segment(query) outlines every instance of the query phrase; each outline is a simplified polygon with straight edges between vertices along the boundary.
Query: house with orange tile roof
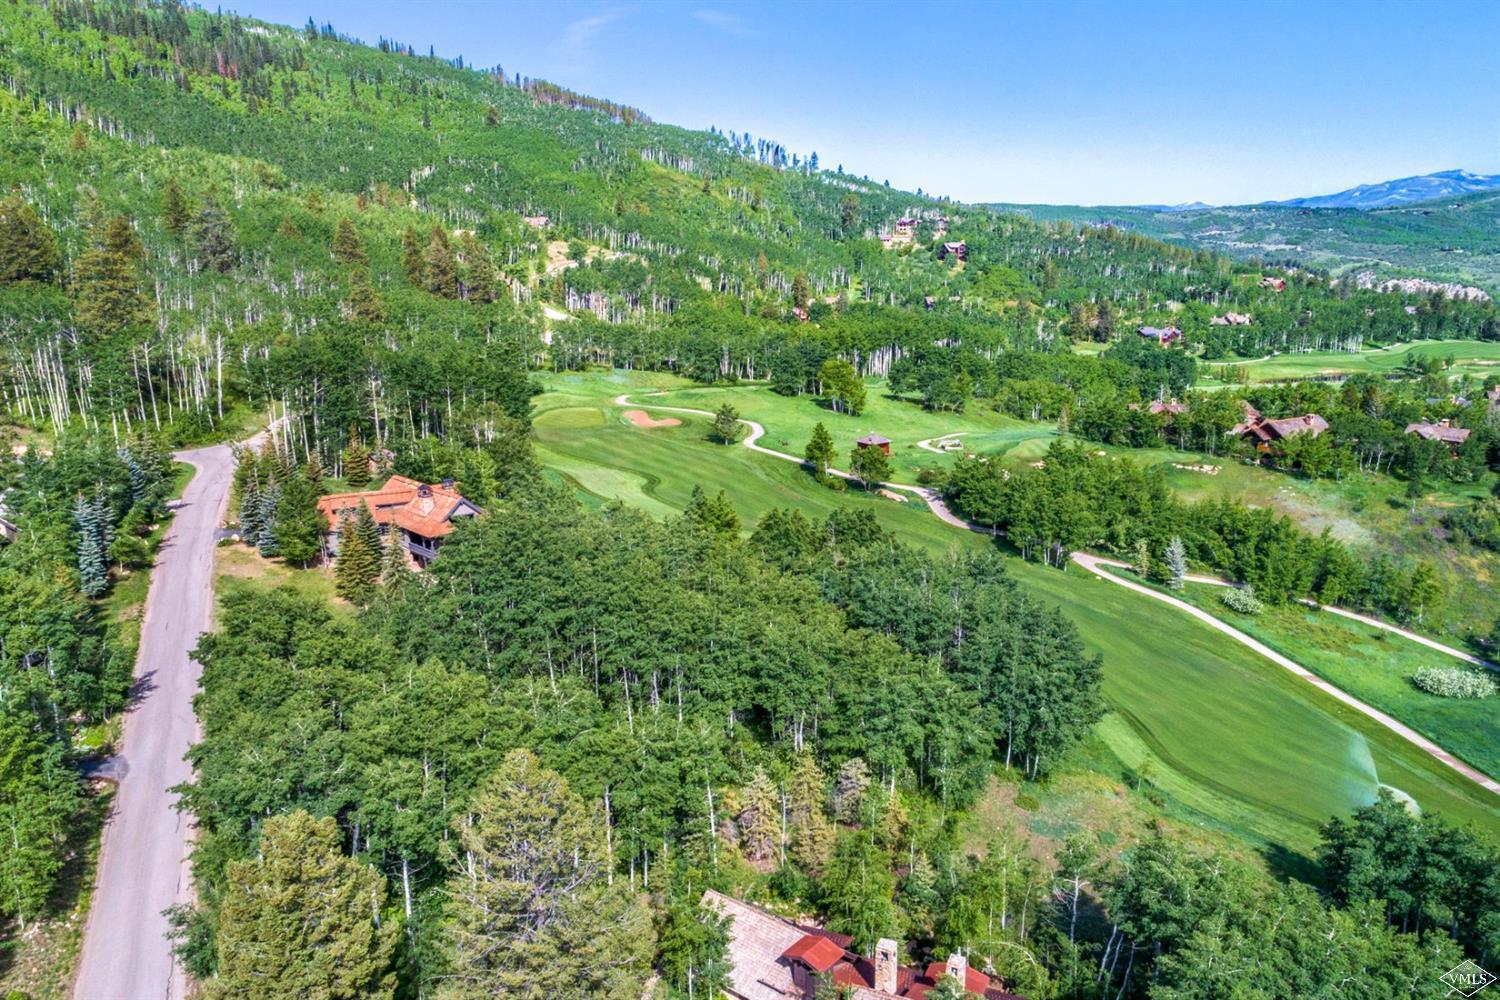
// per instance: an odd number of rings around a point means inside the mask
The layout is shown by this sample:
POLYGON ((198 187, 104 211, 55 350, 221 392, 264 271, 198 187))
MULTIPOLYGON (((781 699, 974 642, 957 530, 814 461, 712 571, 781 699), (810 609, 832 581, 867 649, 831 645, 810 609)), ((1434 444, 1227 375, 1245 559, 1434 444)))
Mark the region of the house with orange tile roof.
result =
POLYGON ((872 957, 851 951, 852 938, 816 926, 800 924, 710 889, 703 896, 703 905, 729 921, 727 956, 731 962, 726 995, 734 1000, 812 1000, 820 984, 831 981, 850 1000, 899 1000, 903 998, 925 998, 945 977, 957 978, 967 992, 984 1000, 1023 1000, 1005 990, 999 980, 969 967, 967 957, 958 951, 945 960, 922 967, 901 966, 896 941, 881 938, 872 957))
POLYGON ((369 508, 383 536, 403 545, 421 567, 435 557, 444 539, 462 519, 479 515, 485 512, 455 490, 451 479, 439 484, 428 484, 397 475, 377 489, 326 495, 318 500, 318 509, 327 522, 324 546, 329 555, 337 554, 340 533, 356 517, 361 506, 369 508))

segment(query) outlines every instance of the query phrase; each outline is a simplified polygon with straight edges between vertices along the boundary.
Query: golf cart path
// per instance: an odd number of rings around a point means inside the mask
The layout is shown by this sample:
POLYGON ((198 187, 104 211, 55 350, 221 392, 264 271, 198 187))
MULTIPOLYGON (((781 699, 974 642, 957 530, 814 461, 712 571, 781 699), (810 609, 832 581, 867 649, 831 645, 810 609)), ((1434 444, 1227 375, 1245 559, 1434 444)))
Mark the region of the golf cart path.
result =
MULTIPOLYGON (((1408 726, 1351 695, 1301 665, 1210 614, 1182 600, 1104 571, 1106 566, 1127 567, 1126 563, 1079 551, 1072 553, 1071 560, 1099 577, 1175 607, 1247 647, 1391 731, 1471 781, 1496 794, 1500 794, 1500 783, 1464 762, 1408 726)), ((984 534, 993 534, 991 529, 959 517, 949 509, 935 490, 913 485, 887 482, 879 484, 884 488, 909 492, 921 497, 937 517, 952 526, 984 534)), ((1400 635, 1426 646, 1471 663, 1489 665, 1470 655, 1385 622, 1337 607, 1312 605, 1400 635)), ((752 450, 803 466, 808 464, 803 458, 762 446, 758 443, 767 431, 759 422, 739 417, 751 432, 741 443, 752 450)), ((698 409, 632 402, 627 392, 614 398, 615 405, 684 413, 711 418, 716 414, 698 409)), ((1193 582, 1232 587, 1233 583, 1215 577, 1191 574, 1185 578, 1193 582)), ((829 473, 851 481, 855 478, 848 473, 830 468, 829 473)))

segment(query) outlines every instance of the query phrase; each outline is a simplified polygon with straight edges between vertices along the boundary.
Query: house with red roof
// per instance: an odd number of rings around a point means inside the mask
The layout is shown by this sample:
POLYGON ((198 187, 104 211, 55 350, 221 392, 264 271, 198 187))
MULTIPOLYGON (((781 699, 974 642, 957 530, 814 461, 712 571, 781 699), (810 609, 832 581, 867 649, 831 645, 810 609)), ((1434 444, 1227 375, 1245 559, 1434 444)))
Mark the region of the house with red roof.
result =
POLYGON ((851 951, 852 938, 811 925, 802 925, 709 889, 704 895, 703 904, 729 921, 728 956, 732 964, 726 995, 734 1000, 812 1000, 820 984, 831 980, 851 1000, 899 1000, 903 998, 924 998, 948 975, 959 980, 967 991, 986 1000, 1023 1000, 1005 990, 999 980, 972 968, 961 952, 921 967, 900 965, 898 947, 892 939, 879 940, 873 958, 851 951))
POLYGON ((1327 421, 1316 413, 1284 418, 1268 419, 1246 401, 1244 405, 1245 419, 1226 433, 1245 439, 1261 451, 1268 450, 1272 443, 1300 434, 1320 435, 1329 429, 1327 421))
POLYGON ((439 484, 429 484, 396 475, 378 489, 327 495, 320 498, 317 506, 327 523, 324 546, 329 555, 337 554, 340 533, 356 517, 361 506, 369 508, 382 535, 400 541, 419 566, 424 566, 435 556, 444 539, 462 519, 479 515, 485 512, 454 489, 452 479, 439 484))
POLYGON ((1426 440, 1443 442, 1455 449, 1466 441, 1472 432, 1467 428, 1453 426, 1450 420, 1445 418, 1436 423, 1432 423, 1424 421, 1411 423, 1406 426, 1405 433, 1414 434, 1426 440))

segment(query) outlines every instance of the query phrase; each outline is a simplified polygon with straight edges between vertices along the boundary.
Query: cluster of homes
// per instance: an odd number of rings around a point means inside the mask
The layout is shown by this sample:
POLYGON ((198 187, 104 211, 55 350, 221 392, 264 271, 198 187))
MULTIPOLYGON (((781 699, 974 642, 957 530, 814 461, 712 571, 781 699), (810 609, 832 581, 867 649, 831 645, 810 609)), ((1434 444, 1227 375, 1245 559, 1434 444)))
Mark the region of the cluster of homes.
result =
POLYGON ((944 961, 921 966, 900 965, 897 943, 889 938, 878 941, 873 958, 851 950, 851 938, 816 926, 797 923, 710 889, 704 895, 703 904, 729 920, 727 954, 732 966, 727 995, 735 1000, 814 1000, 820 984, 832 982, 848 1000, 887 1000, 903 998, 923 999, 946 978, 956 979, 967 993, 988 1000, 1023 1000, 1018 995, 1007 992, 1000 981, 969 966, 966 955, 956 951, 944 961))
MULTIPOLYGON (((1281 418, 1267 418, 1248 402, 1243 402, 1244 419, 1228 431, 1229 435, 1243 439, 1260 451, 1268 450, 1274 443, 1294 436, 1306 434, 1317 437, 1329 429, 1329 423, 1317 413, 1311 413, 1281 418)), ((1405 427, 1405 433, 1446 444, 1455 449, 1464 443, 1472 433, 1471 429, 1455 426, 1448 418, 1434 422, 1423 421, 1410 423, 1405 427)), ((1188 406, 1175 398, 1154 400, 1143 407, 1150 413, 1170 418, 1188 412, 1188 406)), ((1142 409, 1141 404, 1130 404, 1129 409, 1136 410, 1142 409)), ((1500 401, 1500 391, 1495 391, 1496 399, 1500 401)))
POLYGON ((337 554, 341 534, 353 521, 362 505, 369 508, 382 535, 388 542, 402 545, 417 566, 424 567, 436 555, 444 540, 461 520, 483 514, 483 510, 460 494, 451 479, 432 485, 395 474, 379 489, 326 495, 320 498, 317 507, 326 520, 324 548, 329 557, 337 554))

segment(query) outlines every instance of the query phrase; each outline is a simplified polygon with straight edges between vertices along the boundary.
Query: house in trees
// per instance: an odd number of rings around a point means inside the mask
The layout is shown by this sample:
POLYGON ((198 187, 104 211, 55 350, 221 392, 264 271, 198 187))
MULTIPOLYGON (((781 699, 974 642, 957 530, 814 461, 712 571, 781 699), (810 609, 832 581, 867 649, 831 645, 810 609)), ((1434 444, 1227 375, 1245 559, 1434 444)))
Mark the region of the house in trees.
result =
POLYGON ((1260 280, 1259 287, 1273 290, 1277 292, 1285 291, 1286 283, 1285 279, 1277 277, 1267 276, 1260 280))
POLYGON ((403 545, 420 567, 435 557, 444 539, 461 519, 482 514, 482 510, 455 490, 451 479, 439 484, 426 484, 400 476, 393 476, 383 487, 374 490, 326 495, 318 500, 318 510, 326 518, 325 549, 330 556, 337 553, 340 534, 352 523, 361 506, 368 506, 382 535, 403 545))
POLYGON ((938 252, 939 260, 946 260, 951 257, 959 261, 965 261, 967 257, 967 246, 965 241, 951 241, 941 243, 938 252))
POLYGON ((891 451, 891 440, 877 434, 871 433, 857 440, 856 445, 860 447, 875 447, 880 449, 884 454, 889 455, 891 451))
POLYGON ((536 229, 546 229, 550 223, 549 217, 545 215, 528 215, 522 217, 522 221, 527 225, 536 229))
POLYGON ((1248 403, 1244 403, 1245 420, 1231 429, 1228 434, 1242 438, 1260 450, 1267 450, 1272 443, 1300 434, 1310 434, 1315 437, 1328 430, 1329 426, 1325 419, 1316 413, 1284 418, 1268 419, 1248 403))
POLYGON ((815 926, 801 925, 709 889, 703 896, 704 905, 730 920, 727 956, 731 964, 727 995, 735 1000, 813 1000, 821 981, 836 984, 839 995, 855 1000, 890 1000, 894 998, 925 998, 945 976, 954 976, 968 993, 986 1000, 1022 1000, 1005 990, 999 981, 970 967, 962 952, 923 967, 901 966, 896 941, 880 939, 873 958, 850 951, 851 938, 815 926))
MULTIPOLYGON (((1167 400, 1156 399, 1147 404, 1145 409, 1152 414, 1169 418, 1186 413, 1189 407, 1175 398, 1167 400)), ((1131 403, 1127 408, 1133 410, 1141 409, 1140 404, 1131 403)))
POLYGON ((1221 316, 1212 316, 1209 322, 1211 326, 1250 326, 1253 318, 1248 314, 1228 312, 1221 316))
POLYGON ((1426 421, 1409 423, 1405 429, 1405 433, 1414 434, 1426 440, 1443 442, 1455 449, 1466 441, 1472 432, 1467 428, 1452 426, 1450 420, 1445 418, 1434 424, 1426 421))
POLYGON ((1140 326, 1137 331, 1138 335, 1144 339, 1150 340, 1164 347, 1182 338, 1182 333, 1180 329, 1174 326, 1162 328, 1151 326, 1140 326))

